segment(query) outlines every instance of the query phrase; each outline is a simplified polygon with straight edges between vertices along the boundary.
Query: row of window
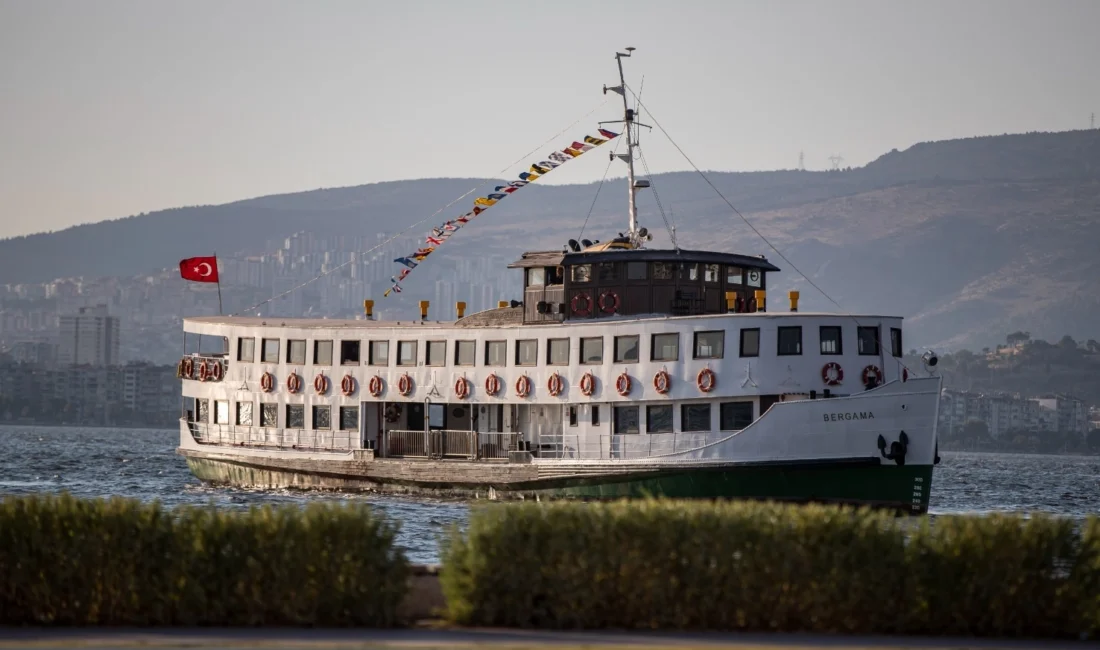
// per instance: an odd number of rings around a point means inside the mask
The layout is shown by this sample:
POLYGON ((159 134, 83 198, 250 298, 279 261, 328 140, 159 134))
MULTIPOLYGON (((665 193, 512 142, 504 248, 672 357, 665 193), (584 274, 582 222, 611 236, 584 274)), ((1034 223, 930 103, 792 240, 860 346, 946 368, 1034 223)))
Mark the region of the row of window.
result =
MULTIPOLYGON (((718 429, 722 431, 736 431, 746 428, 753 420, 753 402, 740 401, 738 402, 723 402, 718 404, 718 429)), ((706 432, 712 430, 712 409, 710 403, 685 403, 680 405, 681 414, 680 425, 680 432, 706 432)), ((636 405, 612 406, 612 425, 614 434, 640 434, 640 420, 643 407, 636 405)), ((645 406, 646 434, 673 433, 673 404, 653 404, 645 406)), ((571 414, 570 425, 574 424, 571 414)))
MULTIPOLYGON (((722 359, 725 351, 725 330, 694 332, 692 336, 692 359, 722 359)), ((676 361, 680 359, 681 334, 677 333, 660 333, 650 335, 650 361, 676 361)), ((799 326, 782 326, 777 328, 777 354, 782 356, 803 354, 803 328, 799 326)), ((613 336, 612 360, 616 363, 632 363, 640 361, 640 335, 613 336)), ((570 365, 571 341, 568 337, 545 340, 543 357, 545 365, 570 365)), ((511 363, 517 366, 534 366, 540 363, 540 341, 536 339, 515 340, 511 363)), ((843 355, 843 327, 822 325, 819 329, 819 350, 822 355, 843 355)), ((579 363, 586 365, 604 363, 604 337, 581 337, 579 341, 579 363)), ((876 326, 858 326, 856 342, 858 354, 878 356, 880 352, 880 329, 876 326)), ((484 341, 481 364, 485 366, 507 366, 509 357, 508 340, 484 341)), ((447 340, 424 341, 423 366, 447 366, 447 340)), ((760 353, 760 328, 744 328, 739 331, 739 357, 757 357, 760 353)), ((367 366, 390 366, 390 340, 367 341, 367 366)), ((476 366, 476 342, 471 340, 453 341, 453 366, 476 366)), ((419 341, 397 341, 395 360, 396 366, 417 366, 419 359, 419 341)), ((361 364, 361 341, 339 341, 339 365, 357 365, 361 364)), ((334 342, 330 340, 313 340, 313 364, 325 366, 333 363, 334 342)), ((307 340, 287 340, 285 362, 305 366, 307 340)), ((261 342, 261 363, 280 363, 280 339, 264 338, 261 342)), ((255 338, 238 338, 237 361, 248 362, 255 361, 255 338)), ((890 328, 890 348, 893 356, 902 357, 901 329, 890 328)))
MULTIPOLYGON (((758 269, 746 269, 737 266, 688 262, 610 262, 569 266, 571 283, 586 283, 595 279, 602 283, 624 280, 637 281, 669 281, 677 279, 681 281, 698 281, 702 276, 703 282, 717 284, 724 272, 727 284, 743 284, 750 287, 762 287, 763 272, 758 269)), ((562 284, 562 273, 555 267, 534 267, 527 269, 527 286, 531 287, 558 284, 562 284)))
MULTIPOLYGON (((240 426, 256 426, 274 428, 278 427, 279 405, 274 403, 261 403, 258 420, 254 416, 254 402, 236 402, 236 412, 231 417, 229 400, 214 400, 212 414, 210 400, 196 398, 195 421, 200 423, 233 424, 240 426)), ((328 405, 313 405, 311 415, 312 430, 332 430, 332 407, 328 405)), ((359 406, 340 406, 338 410, 338 429, 344 431, 359 429, 359 406)), ((285 408, 285 429, 305 429, 306 407, 299 404, 287 404, 285 408)))

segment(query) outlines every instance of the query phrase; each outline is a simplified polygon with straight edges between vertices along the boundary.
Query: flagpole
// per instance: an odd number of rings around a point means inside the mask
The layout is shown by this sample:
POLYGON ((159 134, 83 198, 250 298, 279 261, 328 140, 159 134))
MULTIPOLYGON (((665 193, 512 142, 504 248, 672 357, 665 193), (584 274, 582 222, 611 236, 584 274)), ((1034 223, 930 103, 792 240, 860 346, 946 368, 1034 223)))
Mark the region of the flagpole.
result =
MULTIPOLYGON (((222 295, 220 285, 220 271, 216 268, 215 270, 217 278, 217 289, 219 305, 219 316, 224 315, 223 311, 222 300, 222 295)), ((217 256, 216 251, 214 251, 215 265, 217 265, 217 256)))

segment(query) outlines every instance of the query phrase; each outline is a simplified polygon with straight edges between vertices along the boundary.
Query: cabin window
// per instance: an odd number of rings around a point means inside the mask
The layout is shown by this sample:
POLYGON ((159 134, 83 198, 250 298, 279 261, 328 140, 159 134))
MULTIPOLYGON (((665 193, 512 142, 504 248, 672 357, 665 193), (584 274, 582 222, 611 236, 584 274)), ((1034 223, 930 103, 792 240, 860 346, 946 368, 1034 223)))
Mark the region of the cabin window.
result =
POLYGON ((651 344, 651 360, 656 361, 674 361, 678 360, 678 351, 679 333, 664 333, 662 334, 653 334, 651 344))
POLYGON ((417 365, 417 341, 398 341, 398 354, 397 365, 402 366, 413 366, 417 365))
POLYGON ((646 407, 647 425, 647 433, 651 434, 664 433, 672 433, 673 429, 673 409, 671 404, 664 404, 662 405, 650 405, 646 407))
POLYGON ((196 422, 205 423, 209 422, 209 399, 196 399, 196 422))
POLYGON ((260 422, 260 427, 278 427, 278 404, 274 403, 261 403, 260 422))
POLYGON ((681 404, 681 431, 686 432, 707 432, 711 430, 711 407, 709 403, 681 404))
POLYGON ((802 328, 799 326, 790 326, 788 327, 778 327, 778 334, 777 338, 778 342, 777 355, 802 355, 802 328))
POLYGON ((591 279, 591 273, 592 269, 590 264, 579 264, 571 267, 571 281, 575 283, 588 283, 591 279))
POLYGON ((590 407, 591 411, 591 426, 598 426, 601 424, 600 419, 600 407, 597 405, 593 405, 590 407))
POLYGON ((306 360, 306 342, 303 340, 288 340, 287 351, 287 363, 295 365, 304 365, 306 360))
POLYGON ((639 336, 635 335, 619 336, 614 338, 614 361, 617 363, 630 363, 639 361, 639 336))
POLYGON ((484 365, 489 366, 506 366, 506 341, 488 341, 485 345, 485 350, 484 365))
POLYGON ((704 282, 709 283, 717 283, 719 280, 719 264, 704 264, 704 282))
POLYGON ((230 415, 229 402, 226 400, 216 400, 214 403, 214 423, 219 424, 230 424, 230 415))
POLYGON ((327 430, 331 429, 331 407, 328 405, 316 405, 312 407, 312 428, 315 430, 327 430))
POLYGON ((561 285, 564 281, 564 268, 561 266, 547 267, 548 281, 547 285, 561 285))
POLYGON ((279 355, 280 339, 262 339, 261 361, 265 363, 279 363, 279 355))
POLYGON ((742 268, 735 266, 727 266, 727 284, 737 284, 739 285, 743 283, 742 268))
POLYGON ((762 286, 762 281, 763 275, 761 271, 757 269, 750 269, 745 274, 746 284, 749 286, 758 288, 762 286))
POLYGON ((820 353, 823 355, 837 355, 842 354, 842 328, 838 326, 820 326, 820 353))
POLYGON ((627 262, 627 280, 645 280, 647 277, 647 266, 645 262, 627 262))
POLYGON ((857 331, 858 354, 863 355, 879 355, 879 329, 875 326, 858 326, 857 331))
POLYGON ((314 342, 314 354, 313 356, 315 365, 331 365, 332 361, 333 342, 330 340, 319 340, 314 342))
POLYGON ((253 402, 237 402, 236 424, 239 426, 253 426, 253 402))
POLYGON ((724 331, 704 331, 694 333, 694 359, 718 359, 723 358, 724 350, 724 331))
POLYGON ((671 280, 674 278, 675 266, 673 263, 667 262, 653 262, 651 268, 651 275, 653 280, 671 280))
POLYGON ((682 263, 680 266, 680 281, 697 281, 699 273, 698 264, 694 263, 682 263))
POLYGON ((615 281, 619 279, 619 273, 618 264, 614 262, 605 262, 597 264, 597 276, 600 282, 615 281))
POLYGON ((255 357, 255 338, 238 338, 238 349, 237 360, 243 362, 253 362, 255 357))
POLYGON ((604 341, 602 337, 596 337, 592 338, 581 338, 581 357, 580 362, 583 364, 602 364, 603 352, 603 345, 604 341))
MULTIPOLYGON (((527 366, 532 366, 537 364, 537 348, 538 340, 520 340, 516 341, 516 365, 527 366)), ((487 362, 487 365, 492 365, 487 362)))
POLYGON ((305 429, 305 409, 304 405, 298 404, 291 404, 286 406, 286 421, 285 428, 292 429, 305 429))
POLYGON ((903 357, 902 332, 900 328, 890 328, 890 334, 891 352, 892 356, 898 358, 903 357))
POLYGON ((475 341, 462 340, 464 341, 456 341, 455 348, 455 366, 473 366, 475 362, 475 341))
POLYGON ((635 434, 640 433, 639 406, 613 406, 613 434, 635 434))
POLYGON ((758 328, 740 329, 740 357, 755 357, 759 356, 760 331, 758 328))
POLYGON ((578 419, 577 406, 573 405, 567 406, 569 426, 574 427, 578 426, 578 419))
POLYGON ((550 365, 569 365, 569 339, 549 339, 547 350, 547 363, 550 365))
POLYGON ((358 406, 341 406, 339 410, 339 424, 340 430, 349 431, 357 430, 359 426, 359 410, 358 406))
POLYGON ((740 401, 738 402, 726 402, 720 404, 720 430, 727 431, 734 431, 741 430, 749 426, 753 420, 753 403, 748 401, 740 401))
POLYGON ((427 341, 425 364, 429 366, 442 366, 446 364, 446 341, 427 341))
POLYGON ((527 269, 528 286, 533 287, 545 286, 545 268, 541 267, 527 269))
POLYGON ((340 352, 340 359, 341 365, 358 365, 360 362, 360 341, 341 341, 340 352))
POLYGON ((388 359, 389 341, 371 341, 369 344, 369 355, 368 364, 374 366, 389 366, 388 359))

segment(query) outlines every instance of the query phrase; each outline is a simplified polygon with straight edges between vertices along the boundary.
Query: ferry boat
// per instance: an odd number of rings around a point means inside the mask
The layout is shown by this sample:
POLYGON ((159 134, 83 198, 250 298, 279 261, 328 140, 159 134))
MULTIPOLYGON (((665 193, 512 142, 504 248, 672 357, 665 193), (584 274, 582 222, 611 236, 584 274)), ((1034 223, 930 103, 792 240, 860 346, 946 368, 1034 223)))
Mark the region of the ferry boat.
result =
MULTIPOLYGON (((625 154, 611 154, 627 164, 628 229, 604 242, 569 240, 561 249, 526 252, 508 267, 524 277, 522 297, 470 315, 459 302, 456 321, 428 321, 425 301, 419 319, 376 321, 368 299, 363 320, 195 317, 184 319, 184 355, 179 365, 184 402, 178 452, 203 482, 251 487, 381 491, 481 498, 735 498, 863 504, 918 514, 927 512, 934 466, 938 461, 937 418, 941 381, 933 372, 913 373, 903 365, 901 316, 799 312, 796 291, 781 306, 766 291, 779 268, 763 256, 721 251, 647 248, 653 236, 638 225, 635 196, 650 183, 635 178, 634 157, 639 127, 621 66, 631 49, 616 54, 621 85, 603 90, 622 94, 625 154), (222 340, 220 354, 187 353, 188 336, 222 340)), ((552 168, 545 161, 511 187, 519 187, 552 168)), ((606 138, 585 138, 591 149, 606 138)), ((582 142, 566 153, 583 152, 582 142)), ((495 199, 478 199, 483 209, 495 199)))

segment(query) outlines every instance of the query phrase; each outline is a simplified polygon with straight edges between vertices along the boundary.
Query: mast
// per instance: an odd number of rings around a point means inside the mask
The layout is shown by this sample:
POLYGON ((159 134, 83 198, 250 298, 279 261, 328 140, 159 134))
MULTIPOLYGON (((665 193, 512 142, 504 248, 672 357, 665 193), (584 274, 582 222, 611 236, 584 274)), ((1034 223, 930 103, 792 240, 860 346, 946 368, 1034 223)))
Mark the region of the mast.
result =
POLYGON ((628 187, 628 235, 631 242, 635 247, 640 247, 648 234, 644 228, 639 229, 637 221, 637 214, 636 193, 638 189, 649 186, 649 180, 636 181, 634 163, 634 151, 637 146, 637 126, 646 126, 635 122, 635 109, 630 108, 626 93, 626 87, 622 59, 630 56, 635 47, 626 47, 624 52, 616 52, 616 61, 620 78, 620 85, 615 87, 604 86, 603 91, 605 95, 609 90, 622 95, 624 112, 622 119, 604 123, 617 123, 621 121, 625 129, 624 133, 627 145, 627 150, 625 154, 611 154, 611 159, 618 158, 627 163, 628 169, 627 177, 628 187))

